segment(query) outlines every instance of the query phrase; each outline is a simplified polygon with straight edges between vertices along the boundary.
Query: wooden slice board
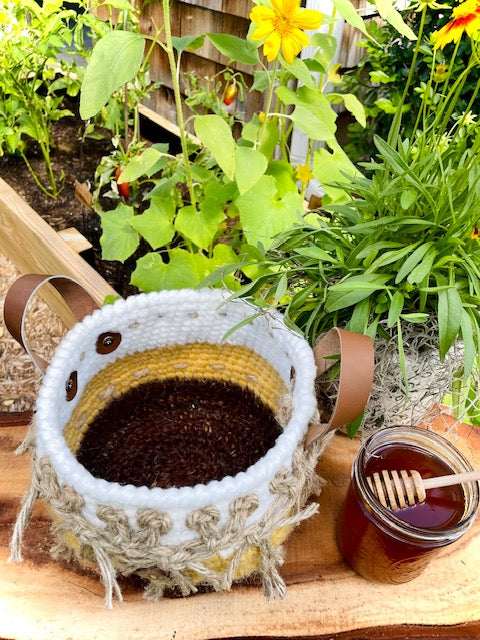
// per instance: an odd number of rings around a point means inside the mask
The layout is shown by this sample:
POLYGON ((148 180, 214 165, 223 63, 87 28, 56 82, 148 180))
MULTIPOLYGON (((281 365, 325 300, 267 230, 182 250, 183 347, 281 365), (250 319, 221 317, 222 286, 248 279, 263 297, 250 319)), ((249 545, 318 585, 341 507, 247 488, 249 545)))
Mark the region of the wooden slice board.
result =
MULTIPOLYGON (((25 539, 23 564, 7 564, 8 544, 17 510, 29 480, 29 456, 18 458, 12 453, 26 433, 26 424, 7 416, 0 420, 0 638, 20 640, 91 640, 95 639, 124 640, 171 638, 197 639, 242 637, 389 638, 443 637, 480 638, 480 519, 464 538, 442 551, 421 577, 407 584, 395 586, 374 584, 359 577, 344 563, 336 546, 334 528, 337 513, 348 484, 351 465, 359 443, 339 434, 330 442, 319 465, 319 471, 328 483, 320 496, 320 513, 301 525, 290 537, 282 573, 288 585, 287 598, 282 601, 266 602, 258 585, 237 585, 229 593, 204 593, 184 598, 163 600, 153 603, 144 600, 140 589, 132 581, 123 583, 125 603, 115 603, 113 611, 103 608, 103 588, 95 574, 79 567, 55 564, 49 556, 50 537, 48 514, 43 504, 38 504, 25 539)), ((462 425, 448 436, 463 451, 476 467, 480 468, 480 433, 462 425)))

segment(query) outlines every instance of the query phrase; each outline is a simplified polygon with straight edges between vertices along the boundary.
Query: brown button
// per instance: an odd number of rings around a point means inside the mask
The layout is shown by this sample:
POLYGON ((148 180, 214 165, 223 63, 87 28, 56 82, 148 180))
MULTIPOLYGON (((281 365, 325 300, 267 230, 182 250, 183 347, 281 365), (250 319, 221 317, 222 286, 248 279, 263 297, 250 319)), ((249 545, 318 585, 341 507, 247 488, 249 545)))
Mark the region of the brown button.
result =
POLYGON ((77 375, 77 371, 72 371, 66 383, 65 390, 66 388, 66 400, 71 401, 76 395, 78 388, 77 375))
POLYGON ((106 332, 99 335, 96 342, 96 349, 97 353, 102 354, 107 354, 112 352, 118 347, 120 343, 122 338, 120 333, 114 332, 106 332))

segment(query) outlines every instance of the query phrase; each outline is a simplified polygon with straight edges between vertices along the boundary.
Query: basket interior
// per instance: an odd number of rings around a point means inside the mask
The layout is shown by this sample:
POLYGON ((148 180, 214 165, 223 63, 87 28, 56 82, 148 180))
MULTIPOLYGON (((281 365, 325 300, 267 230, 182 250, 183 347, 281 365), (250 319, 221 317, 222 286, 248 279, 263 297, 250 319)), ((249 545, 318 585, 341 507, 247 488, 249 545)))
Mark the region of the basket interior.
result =
POLYGON ((276 418, 287 390, 281 377, 272 365, 252 350, 243 346, 195 343, 156 348, 122 357, 105 367, 89 381, 64 431, 65 442, 82 465, 96 477, 125 484, 153 487, 191 486, 244 471, 272 448, 282 429, 276 418))

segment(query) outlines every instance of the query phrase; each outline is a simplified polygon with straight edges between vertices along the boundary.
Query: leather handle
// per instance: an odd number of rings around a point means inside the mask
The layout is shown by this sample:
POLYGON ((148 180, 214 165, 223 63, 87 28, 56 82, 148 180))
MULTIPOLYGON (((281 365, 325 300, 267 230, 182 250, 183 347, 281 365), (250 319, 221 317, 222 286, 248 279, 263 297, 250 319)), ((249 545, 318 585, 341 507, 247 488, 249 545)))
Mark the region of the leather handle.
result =
POLYGON ((328 423, 311 423, 306 438, 307 446, 315 440, 335 428, 348 424, 360 416, 364 409, 370 395, 374 372, 374 352, 372 339, 368 336, 335 327, 319 338, 313 348, 318 375, 320 376, 338 361, 330 356, 340 356, 340 377, 335 405, 328 423))
POLYGON ((48 363, 42 356, 30 349, 26 342, 25 331, 25 315, 32 298, 44 284, 49 283, 59 292, 71 310, 75 318, 80 321, 87 315, 98 309, 98 305, 86 290, 75 280, 68 276, 58 276, 39 274, 28 274, 19 277, 10 287, 4 300, 4 322, 11 335, 25 350, 42 374, 46 371, 48 363))

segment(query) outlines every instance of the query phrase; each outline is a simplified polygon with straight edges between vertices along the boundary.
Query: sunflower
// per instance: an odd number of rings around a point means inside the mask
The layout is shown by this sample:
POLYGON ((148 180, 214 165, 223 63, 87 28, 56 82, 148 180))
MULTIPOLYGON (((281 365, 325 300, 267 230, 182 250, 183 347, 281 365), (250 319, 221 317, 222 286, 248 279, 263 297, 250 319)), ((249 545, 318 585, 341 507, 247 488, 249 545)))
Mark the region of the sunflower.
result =
POLYGON ((452 12, 452 19, 439 30, 432 34, 432 40, 434 43, 434 49, 443 48, 450 42, 458 42, 465 31, 469 37, 480 30, 480 5, 478 0, 467 0, 454 8, 452 12))
POLYGON ((254 7, 250 14, 250 19, 257 28, 252 34, 252 39, 258 41, 264 40, 263 51, 269 62, 273 61, 278 55, 281 47, 283 56, 288 63, 293 62, 294 57, 301 51, 302 47, 308 46, 310 40, 303 30, 315 30, 320 26, 322 19, 322 14, 315 10, 299 9, 300 0, 271 0, 271 7, 260 5, 254 7))

